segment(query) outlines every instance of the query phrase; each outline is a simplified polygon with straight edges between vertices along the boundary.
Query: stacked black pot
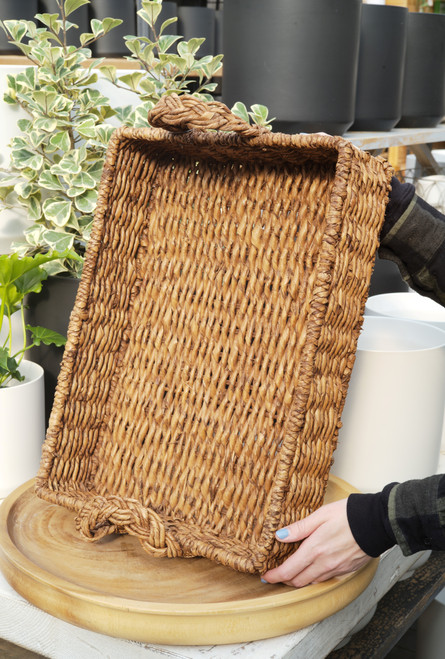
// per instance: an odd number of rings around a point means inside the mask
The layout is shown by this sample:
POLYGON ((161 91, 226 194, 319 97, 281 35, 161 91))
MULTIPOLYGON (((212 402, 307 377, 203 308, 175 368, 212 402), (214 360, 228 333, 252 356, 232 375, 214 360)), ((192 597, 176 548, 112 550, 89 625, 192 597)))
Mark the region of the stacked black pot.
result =
POLYGON ((276 120, 273 125, 274 130, 291 133, 324 131, 333 134, 342 134, 353 124, 360 34, 362 0, 224 0, 224 57, 223 100, 230 107, 237 101, 242 101, 248 106, 257 103, 266 105, 276 120))

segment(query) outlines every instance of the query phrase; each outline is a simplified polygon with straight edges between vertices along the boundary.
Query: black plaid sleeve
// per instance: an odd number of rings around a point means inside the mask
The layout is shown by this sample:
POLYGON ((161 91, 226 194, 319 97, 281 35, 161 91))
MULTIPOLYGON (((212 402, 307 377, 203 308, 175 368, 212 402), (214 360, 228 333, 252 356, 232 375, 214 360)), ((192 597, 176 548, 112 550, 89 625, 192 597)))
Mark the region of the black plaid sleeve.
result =
POLYGON ((397 264, 402 276, 413 289, 445 306, 445 216, 416 195, 412 186, 405 187, 395 180, 382 231, 379 252, 379 257, 391 260, 397 264))
POLYGON ((379 251, 379 256, 384 259, 396 262, 402 276, 414 290, 434 300, 445 306, 445 216, 414 194, 406 209, 392 225, 385 222, 382 233, 379 251))
POLYGON ((388 518, 398 545, 400 546, 404 555, 409 555, 419 551, 428 549, 445 550, 445 475, 437 475, 421 480, 413 480, 398 484, 390 490, 388 502, 388 518))

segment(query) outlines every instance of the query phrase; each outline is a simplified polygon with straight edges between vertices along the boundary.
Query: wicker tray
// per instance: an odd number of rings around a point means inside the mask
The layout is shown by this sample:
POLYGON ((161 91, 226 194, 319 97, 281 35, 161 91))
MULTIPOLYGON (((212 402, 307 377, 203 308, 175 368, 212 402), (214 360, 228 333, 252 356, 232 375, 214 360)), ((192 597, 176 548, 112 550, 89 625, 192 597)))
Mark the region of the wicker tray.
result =
POLYGON ((275 541, 274 531, 321 505, 327 482, 388 195, 391 170, 387 164, 360 151, 344 139, 321 135, 282 135, 246 125, 219 103, 202 104, 189 97, 167 96, 151 112, 151 129, 118 129, 110 142, 90 245, 73 313, 36 487, 38 496, 76 511, 79 532, 90 541, 115 532, 137 535, 146 551, 157 556, 203 556, 245 572, 261 572, 278 563, 291 548, 275 541))

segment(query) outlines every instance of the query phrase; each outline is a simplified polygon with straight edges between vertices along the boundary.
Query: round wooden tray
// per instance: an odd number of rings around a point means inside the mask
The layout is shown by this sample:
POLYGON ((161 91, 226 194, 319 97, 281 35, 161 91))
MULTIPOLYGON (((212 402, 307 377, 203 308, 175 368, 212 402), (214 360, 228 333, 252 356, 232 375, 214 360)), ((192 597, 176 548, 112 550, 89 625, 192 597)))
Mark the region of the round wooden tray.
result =
MULTIPOLYGON (((143 551, 138 540, 127 535, 111 536, 93 545, 82 540, 75 529, 74 514, 62 507, 44 502, 36 497, 31 480, 10 494, 0 508, 0 567, 11 586, 29 601, 52 615, 79 626, 109 635, 132 640, 162 644, 199 645, 245 642, 289 633, 318 621, 338 611, 358 596, 371 581, 378 564, 376 559, 357 572, 298 590, 282 585, 264 585, 258 576, 243 574, 200 558, 184 559, 152 558, 143 551)), ((344 497, 354 490, 344 482, 331 476, 325 501, 333 501, 344 497)))

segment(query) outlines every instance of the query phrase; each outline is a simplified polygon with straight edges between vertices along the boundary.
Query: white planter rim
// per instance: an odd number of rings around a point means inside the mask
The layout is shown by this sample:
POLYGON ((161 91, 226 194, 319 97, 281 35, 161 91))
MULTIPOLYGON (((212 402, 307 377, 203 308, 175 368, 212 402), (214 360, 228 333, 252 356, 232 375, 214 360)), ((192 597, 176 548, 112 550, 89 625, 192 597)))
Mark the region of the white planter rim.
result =
POLYGON ((362 332, 358 339, 357 350, 362 352, 385 353, 423 352, 445 347, 445 331, 434 325, 414 320, 385 316, 371 315, 365 317, 362 332))
POLYGON ((0 387, 0 395, 5 392, 15 389, 18 387, 27 387, 33 384, 37 380, 44 377, 44 370, 40 365, 32 361, 24 359, 19 366, 19 372, 25 376, 25 381, 12 380, 6 387, 0 387))

